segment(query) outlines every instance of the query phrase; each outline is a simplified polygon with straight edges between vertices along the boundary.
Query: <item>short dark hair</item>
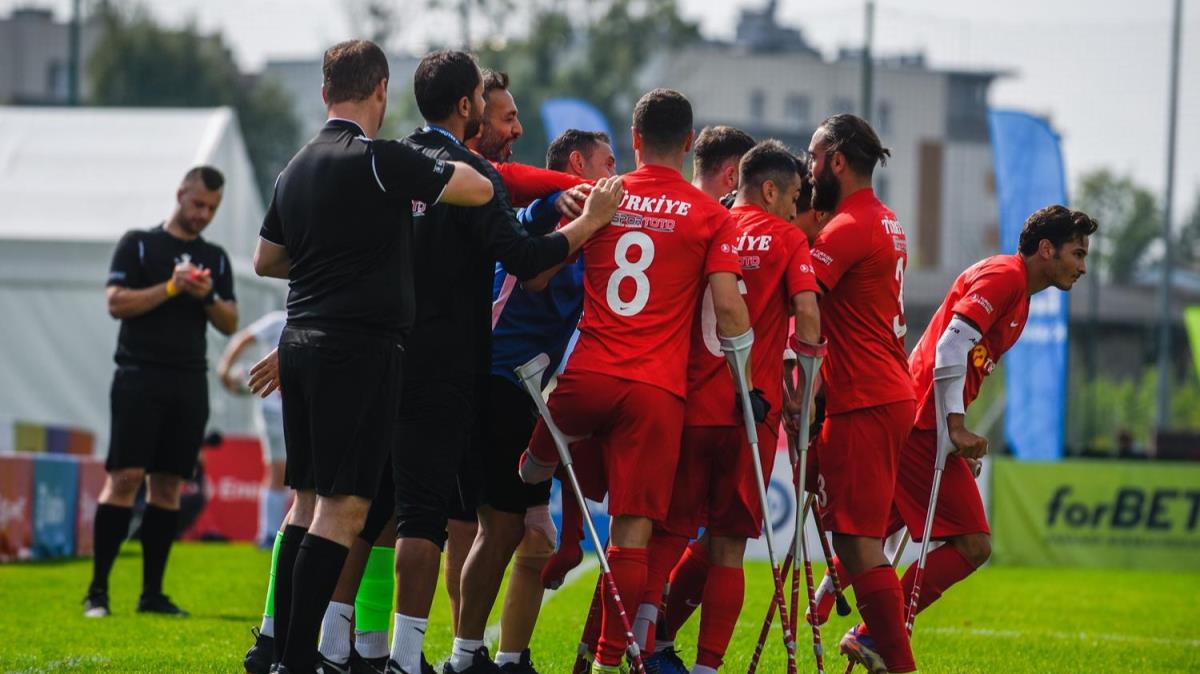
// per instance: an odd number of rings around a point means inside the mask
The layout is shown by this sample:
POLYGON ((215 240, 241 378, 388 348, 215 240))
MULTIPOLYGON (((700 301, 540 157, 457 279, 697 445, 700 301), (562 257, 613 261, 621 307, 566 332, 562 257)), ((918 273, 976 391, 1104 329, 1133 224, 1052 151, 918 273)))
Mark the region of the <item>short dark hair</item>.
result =
POLYGON ((325 52, 322 65, 323 83, 329 103, 364 100, 370 96, 380 82, 389 78, 389 69, 386 55, 378 45, 366 40, 352 40, 339 43, 331 47, 325 52))
POLYGON ((797 163, 801 179, 801 185, 799 194, 797 198, 797 213, 805 213, 812 209, 811 200, 812 200, 813 184, 811 171, 809 169, 809 162, 810 156, 806 151, 802 150, 794 155, 794 159, 797 163))
POLYGON ((483 95, 485 99, 494 91, 499 90, 508 90, 510 82, 509 75, 502 71, 497 71, 484 68, 482 72, 484 86, 483 95))
POLYGON ((611 140, 607 133, 574 129, 568 129, 555 139, 548 148, 546 156, 546 168, 558 171, 564 171, 567 167, 569 157, 572 152, 578 151, 586 158, 590 158, 595 149, 597 143, 611 144, 611 140))
POLYGON ((852 170, 859 175, 870 177, 873 173, 876 163, 884 165, 891 154, 889 149, 883 146, 877 134, 867 121, 853 114, 844 113, 832 116, 823 121, 819 128, 824 129, 824 139, 827 152, 842 152, 852 170))
POLYGON ((225 181, 223 174, 217 169, 208 165, 201 165, 189 169, 185 175, 182 182, 186 184, 198 181, 209 191, 217 191, 223 188, 225 181))
POLYGON ((643 95, 636 104, 633 113, 633 127, 641 136, 644 144, 651 150, 662 152, 672 151, 682 146, 693 128, 693 114, 691 104, 683 94, 672 89, 658 88, 643 95))
POLYGON ((414 74, 414 92, 420 114, 428 121, 440 121, 449 117, 460 100, 464 97, 470 98, 481 81, 482 76, 473 56, 463 51, 439 50, 427 54, 420 62, 414 74))
POLYGON ((1081 211, 1072 210, 1060 205, 1052 205, 1035 211, 1025 222, 1019 238, 1019 253, 1028 256, 1036 252, 1042 240, 1048 240, 1057 249, 1067 242, 1080 240, 1095 233, 1098 229, 1098 224, 1092 217, 1081 211))
POLYGON ((733 126, 705 126, 696 138, 694 149, 694 160, 695 172, 699 175, 707 175, 719 169, 722 164, 731 159, 738 161, 755 145, 754 139, 747 133, 733 126))
POLYGON ((789 180, 800 172, 794 156, 784 144, 774 139, 768 139, 754 146, 742 156, 739 165, 739 190, 750 191, 758 189, 765 181, 771 180, 781 187, 789 180))

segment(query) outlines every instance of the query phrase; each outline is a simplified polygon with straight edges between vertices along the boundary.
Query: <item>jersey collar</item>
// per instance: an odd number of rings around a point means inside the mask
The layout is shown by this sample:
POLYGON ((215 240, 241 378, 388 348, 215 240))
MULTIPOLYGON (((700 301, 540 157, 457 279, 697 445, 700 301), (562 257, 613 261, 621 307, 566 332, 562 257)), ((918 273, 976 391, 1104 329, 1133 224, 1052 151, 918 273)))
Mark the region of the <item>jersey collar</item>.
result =
POLYGON ((837 212, 845 212, 849 210, 873 203, 879 203, 872 187, 865 187, 854 192, 846 196, 837 210, 837 212))
POLYGON ((358 123, 344 118, 336 117, 331 117, 326 120, 326 125, 347 126, 352 128, 352 130, 356 130, 360 136, 366 136, 365 132, 358 123))
POLYGON ((423 128, 423 131, 428 132, 436 132, 451 140, 455 145, 466 148, 462 141, 460 141, 458 137, 446 129, 437 125, 429 124, 423 128))

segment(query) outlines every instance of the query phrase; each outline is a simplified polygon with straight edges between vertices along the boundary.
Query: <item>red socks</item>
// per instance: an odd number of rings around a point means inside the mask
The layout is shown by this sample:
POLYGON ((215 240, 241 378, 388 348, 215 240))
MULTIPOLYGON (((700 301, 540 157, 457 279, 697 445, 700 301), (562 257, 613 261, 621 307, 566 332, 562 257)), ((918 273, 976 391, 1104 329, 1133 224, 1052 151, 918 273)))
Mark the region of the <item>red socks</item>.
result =
MULTIPOLYGON (((627 609, 636 606, 636 602, 642 595, 647 580, 647 550, 643 548, 628 548, 610 547, 608 553, 609 564, 623 604, 627 609)), ((606 666, 618 665, 627 646, 625 628, 617 605, 613 600, 611 592, 605 587, 601 635, 597 649, 597 661, 606 666)), ((633 616, 627 613, 626 618, 632 624, 633 616)))
POLYGON ((707 582, 704 587, 698 643, 697 665, 709 667, 715 670, 719 669, 731 638, 743 605, 745 582, 743 568, 714 566, 709 569, 707 582))
POLYGON ((707 551, 703 544, 698 539, 687 547, 682 558, 670 574, 670 592, 668 596, 662 638, 673 641, 679 628, 686 623, 701 602, 706 588, 706 582, 710 569, 707 551))
POLYGON ((660 531, 654 531, 647 550, 647 578, 645 588, 641 596, 634 625, 634 632, 643 651, 651 653, 654 649, 656 623, 665 588, 672 570, 682 555, 688 543, 688 538, 660 531))
POLYGON ((890 672, 910 672, 917 671, 905 625, 905 598, 894 570, 889 564, 870 569, 853 579, 853 585, 859 611, 871 635, 875 641, 880 655, 887 664, 890 672))
MULTIPOLYGON (((976 570, 953 544, 945 544, 928 554, 921 584, 920 595, 918 599, 917 614, 935 601, 950 587, 976 570)), ((906 603, 910 599, 917 568, 915 563, 908 567, 901 582, 906 603)))

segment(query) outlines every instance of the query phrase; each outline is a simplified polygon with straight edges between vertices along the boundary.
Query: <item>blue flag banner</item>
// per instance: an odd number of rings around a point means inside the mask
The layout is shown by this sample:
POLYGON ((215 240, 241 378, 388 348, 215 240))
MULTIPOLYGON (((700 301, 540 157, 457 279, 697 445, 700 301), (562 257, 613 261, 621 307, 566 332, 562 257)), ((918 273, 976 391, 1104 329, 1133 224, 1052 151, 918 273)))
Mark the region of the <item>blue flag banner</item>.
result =
POLYGON ((616 152, 616 142, 607 119, 594 105, 580 99, 570 98, 551 98, 544 101, 541 108, 541 113, 547 136, 547 145, 563 132, 572 128, 585 131, 605 132, 613 141, 614 156, 616 152))
POLYGON ((79 488, 79 464, 74 460, 52 456, 39 456, 34 459, 33 553, 36 558, 49 558, 71 556, 75 550, 75 526, 77 507, 76 501, 79 488))
MULTIPOLYGON (((1066 292, 1050 288, 1032 297, 1028 322, 1020 339, 1005 356, 1006 386, 1005 437, 1010 450, 1017 459, 1051 461, 1062 458, 1064 445, 1068 348, 1068 300, 1066 292)), ((1047 205, 1068 203, 1059 136, 1044 119, 1020 111, 992 110, 989 114, 1002 253, 1017 252, 1020 232, 1027 217, 1047 205)))

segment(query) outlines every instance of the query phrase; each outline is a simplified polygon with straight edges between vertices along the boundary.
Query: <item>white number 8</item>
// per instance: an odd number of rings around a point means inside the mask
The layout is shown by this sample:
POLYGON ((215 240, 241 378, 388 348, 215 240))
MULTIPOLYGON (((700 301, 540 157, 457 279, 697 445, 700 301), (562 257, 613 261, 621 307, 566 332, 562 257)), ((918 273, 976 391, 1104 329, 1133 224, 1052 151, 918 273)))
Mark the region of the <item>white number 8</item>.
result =
POLYGON ((607 287, 606 299, 610 308, 617 314, 623 316, 633 316, 642 311, 648 302, 650 291, 650 280, 644 273, 653 262, 655 250, 653 240, 643 232, 632 231, 623 235, 618 239, 614 252, 614 256, 617 268, 610 277, 607 287), (635 284, 635 292, 633 298, 627 302, 620 298, 620 282, 626 278, 632 278, 635 284), (640 251, 640 257, 635 263, 628 258, 630 248, 636 246, 640 251))

